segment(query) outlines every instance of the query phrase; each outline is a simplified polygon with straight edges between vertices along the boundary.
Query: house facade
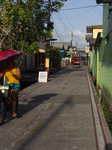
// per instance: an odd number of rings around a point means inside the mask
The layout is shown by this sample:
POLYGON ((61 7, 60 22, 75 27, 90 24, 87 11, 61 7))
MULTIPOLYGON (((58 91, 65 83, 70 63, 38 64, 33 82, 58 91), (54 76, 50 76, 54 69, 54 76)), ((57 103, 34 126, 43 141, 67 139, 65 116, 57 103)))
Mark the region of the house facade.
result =
POLYGON ((46 53, 45 46, 45 38, 41 39, 40 38, 39 45, 40 43, 40 47, 37 51, 39 52, 36 54, 32 54, 32 56, 27 56, 23 54, 23 58, 22 67, 26 69, 27 70, 34 69, 38 69, 41 65, 45 65, 45 51, 46 53))
POLYGON ((102 32, 103 30, 103 29, 102 25, 91 25, 86 27, 87 31, 87 33, 88 33, 85 37, 87 41, 88 43, 89 41, 90 52, 89 61, 90 59, 89 63, 90 67, 92 70, 92 75, 95 79, 96 81, 97 79, 97 54, 95 50, 95 43, 98 33, 98 32, 102 32))
POLYGON ((106 99, 110 105, 112 110, 112 57, 111 59, 112 53, 112 21, 112 5, 105 3, 107 4, 103 4, 103 32, 100 32, 97 37, 95 45, 95 48, 97 52, 97 84, 101 89, 103 93, 103 94, 106 98, 106 99))

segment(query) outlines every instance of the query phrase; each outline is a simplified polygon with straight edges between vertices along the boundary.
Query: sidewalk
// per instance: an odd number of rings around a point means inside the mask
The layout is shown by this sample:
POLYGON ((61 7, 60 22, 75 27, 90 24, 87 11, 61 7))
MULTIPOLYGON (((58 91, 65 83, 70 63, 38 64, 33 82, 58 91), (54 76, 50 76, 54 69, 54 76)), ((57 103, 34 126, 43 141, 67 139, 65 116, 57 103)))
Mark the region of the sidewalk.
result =
MULTIPOLYGON (((12 119, 11 113, 7 113, 5 125, 0 126, 0 140, 2 144, 0 144, 0 150, 112 150, 112 137, 109 130, 100 104, 91 78, 85 64, 85 66, 81 65, 83 66, 77 67, 69 66, 51 75, 47 83, 36 82, 20 91, 18 96, 19 98, 19 102, 18 113, 17 118, 12 119)), ((32 78, 27 74, 27 78, 32 78)))
MULTIPOLYGON (((22 73, 22 77, 21 82, 25 82, 32 83, 38 82, 38 72, 40 72, 36 69, 31 69, 22 73)), ((49 78, 50 77, 57 72, 59 72, 59 71, 64 69, 67 67, 61 67, 60 69, 54 68, 50 68, 49 74, 49 78)))
MULTIPOLYGON (((23 94, 26 90, 26 95, 19 99, 25 101, 32 101, 27 103, 31 104, 29 105, 33 104, 32 98, 34 98, 35 105, 37 101, 40 106, 35 108, 36 110, 32 112, 34 116, 39 113, 39 118, 45 118, 45 121, 41 125, 38 132, 35 131, 34 134, 40 135, 39 139, 35 139, 36 143, 33 144, 37 147, 48 150, 52 149, 57 150, 57 149, 62 150, 68 150, 68 146, 70 150, 74 149, 79 150, 112 150, 112 138, 105 119, 102 109, 101 105, 99 104, 99 100, 96 93, 95 88, 92 82, 91 75, 90 77, 86 70, 86 65, 81 68, 72 68, 72 66, 69 66, 64 74, 61 70, 59 75, 55 76, 55 78, 46 84, 36 83, 27 89, 24 89, 23 94), (45 108, 49 108, 46 110, 51 112, 48 113, 44 112, 45 108), (31 97, 29 93, 29 89, 31 90, 31 97), (44 139, 45 145, 43 142, 43 137, 47 137, 44 139), (74 145, 73 149, 71 147, 74 145), (48 141, 51 140, 51 143, 48 141)), ((27 79, 32 79, 32 73, 29 77, 27 73, 27 79)), ((22 90, 19 94, 22 95, 22 90)), ((32 149, 30 145, 29 150, 32 149)), ((29 143, 30 141, 32 139, 29 139, 29 143)))

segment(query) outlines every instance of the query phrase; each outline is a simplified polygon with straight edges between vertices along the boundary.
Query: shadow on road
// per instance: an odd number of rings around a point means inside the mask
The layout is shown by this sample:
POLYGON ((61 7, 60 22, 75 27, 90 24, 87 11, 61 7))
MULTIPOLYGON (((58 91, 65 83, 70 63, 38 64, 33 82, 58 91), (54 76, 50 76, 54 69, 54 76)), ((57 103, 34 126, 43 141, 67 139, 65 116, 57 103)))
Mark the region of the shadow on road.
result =
POLYGON ((30 137, 29 135, 27 139, 26 137, 26 139, 22 141, 21 145, 16 143, 16 150, 26 149, 25 148, 29 146, 27 145, 29 145, 34 141, 35 137, 37 141, 38 142, 37 138, 39 138, 39 134, 40 136, 41 132, 44 132, 44 130, 54 119, 55 121, 55 119, 57 116, 58 115, 61 113, 62 109, 64 109, 65 106, 69 104, 70 105, 74 107, 72 103, 71 105, 71 98, 70 96, 67 100, 66 98, 66 101, 53 113, 52 114, 49 118, 45 120, 43 124, 38 131, 34 134, 31 134, 30 132, 30 137), (17 147, 18 144, 19 147, 17 147))
MULTIPOLYGON (((29 101, 26 99, 23 100, 25 101, 20 102, 18 106, 18 113, 17 118, 21 118, 23 115, 27 113, 33 109, 38 106, 45 101, 49 100, 51 97, 57 96, 58 95, 54 93, 50 93, 48 94, 44 94, 35 96, 30 99, 30 101, 29 101)), ((11 112, 7 112, 6 117, 5 124, 14 119, 13 117, 12 119, 11 112)))
POLYGON ((103 150, 112 150, 112 144, 108 143, 107 143, 104 148, 103 150))
POLYGON ((18 118, 23 117, 21 116, 27 113, 31 110, 38 106, 45 101, 49 100, 50 98, 55 96, 58 95, 54 93, 50 93, 48 94, 44 94, 35 96, 30 98, 30 101, 27 100, 29 99, 23 99, 25 100, 21 102, 23 103, 19 103, 18 116, 18 118))

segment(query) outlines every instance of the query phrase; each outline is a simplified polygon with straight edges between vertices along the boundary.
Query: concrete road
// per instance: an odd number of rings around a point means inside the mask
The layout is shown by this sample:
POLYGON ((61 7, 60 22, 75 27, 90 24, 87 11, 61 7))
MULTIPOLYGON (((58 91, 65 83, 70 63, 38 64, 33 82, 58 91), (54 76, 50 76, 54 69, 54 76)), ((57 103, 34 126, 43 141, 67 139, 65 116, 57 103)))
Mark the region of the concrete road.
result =
MULTIPOLYGON (((87 75, 86 67, 82 66, 79 68, 75 68, 72 66, 70 66, 65 69, 60 71, 56 75, 49 79, 48 83, 36 83, 20 91, 19 96, 19 104, 18 117, 13 120, 10 113, 7 114, 6 120, 4 125, 0 126, 0 150, 98 150, 97 140, 95 131, 94 122, 92 111, 87 75)), ((98 149, 106 150, 105 145, 98 149)))

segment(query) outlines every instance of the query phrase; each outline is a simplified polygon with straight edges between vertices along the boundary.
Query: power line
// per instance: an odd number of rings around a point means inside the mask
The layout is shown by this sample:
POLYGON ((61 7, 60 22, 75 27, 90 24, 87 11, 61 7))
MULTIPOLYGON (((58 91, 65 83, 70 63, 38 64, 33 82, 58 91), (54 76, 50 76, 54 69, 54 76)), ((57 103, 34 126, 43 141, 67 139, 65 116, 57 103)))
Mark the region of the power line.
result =
POLYGON ((60 40, 63 42, 59 35, 58 34, 59 31, 57 27, 52 16, 51 17, 52 19, 57 29, 57 30, 54 28, 60 40), (58 32, 56 31, 58 30, 58 32))
MULTIPOLYGON (((75 16, 63 19, 63 20, 67 19, 71 19, 82 15, 83 14, 88 13, 86 12, 90 11, 96 7, 94 7, 82 13, 75 16)), ((62 10, 62 12, 63 12, 63 11, 62 10)))
MULTIPOLYGON (((87 44, 83 42, 85 42, 85 40, 83 38, 76 35, 75 36, 76 38, 82 41, 80 44, 81 45, 86 46, 85 45, 87 44), (81 44, 81 43, 82 43, 83 44, 81 44)), ((73 26, 65 15, 63 11, 62 11, 65 17, 68 21, 69 23, 76 32, 78 31, 73 27, 73 26)), ((68 30, 68 31, 72 32, 64 23, 63 24, 68 30)), ((61 22, 62 24, 62 19, 61 18, 57 16, 61 22)), ((60 39, 59 33, 58 36, 60 39)), ((74 39, 73 37, 74 41, 77 41, 74 39)), ((95 7, 96 7, 96 6, 95 5, 95 7)), ((92 7, 92 9, 93 9, 93 8, 92 7)), ((91 9, 90 8, 90 10, 91 10, 91 9)), ((89 10, 88 9, 88 11, 89 11, 89 10)), ((53 17, 52 18, 53 20, 53 17)), ((59 31, 58 30, 58 32, 59 32, 59 31)), ((62 39, 61 40, 62 42, 62 39)))
POLYGON ((65 28, 63 28, 64 30, 66 34, 66 31, 65 26, 64 26, 63 25, 63 20, 61 18, 61 12, 60 14, 60 11, 58 16, 60 16, 59 19, 60 17, 62 24, 63 27, 65 28))
MULTIPOLYGON (((62 11, 65 17, 68 21, 72 28, 77 32, 77 31, 70 22, 63 11, 62 11)), ((85 39, 80 38, 83 40, 85 39)))
MULTIPOLYGON (((63 23, 67 29, 71 32, 72 32, 67 26, 63 23)), ((77 38, 81 38, 79 36, 75 35, 77 38)), ((58 17, 61 22, 63 21, 58 17)), ((83 39, 82 39, 83 41, 85 40, 83 39)), ((75 30, 75 29, 74 28, 74 30, 75 30)))
MULTIPOLYGON (((78 39, 80 39, 82 42, 84 42, 84 39, 82 39, 79 36, 75 35, 78 39)), ((73 32, 63 23, 65 26, 70 32, 73 32)), ((62 20, 57 16, 62 23, 62 20)), ((83 44, 85 46, 85 44, 83 44)), ((73 38, 74 39, 74 38, 73 38)), ((75 41, 75 40, 74 40, 75 41)), ((81 45, 81 44, 80 44, 81 45)))
POLYGON ((83 9, 91 7, 104 6, 102 5, 93 5, 91 6, 79 7, 74 8, 62 9, 60 10, 68 10, 79 9, 83 9))
MULTIPOLYGON (((70 31, 70 29, 63 23, 68 30, 71 32, 73 31, 70 31)), ((57 16, 61 22, 63 21, 57 16)))

